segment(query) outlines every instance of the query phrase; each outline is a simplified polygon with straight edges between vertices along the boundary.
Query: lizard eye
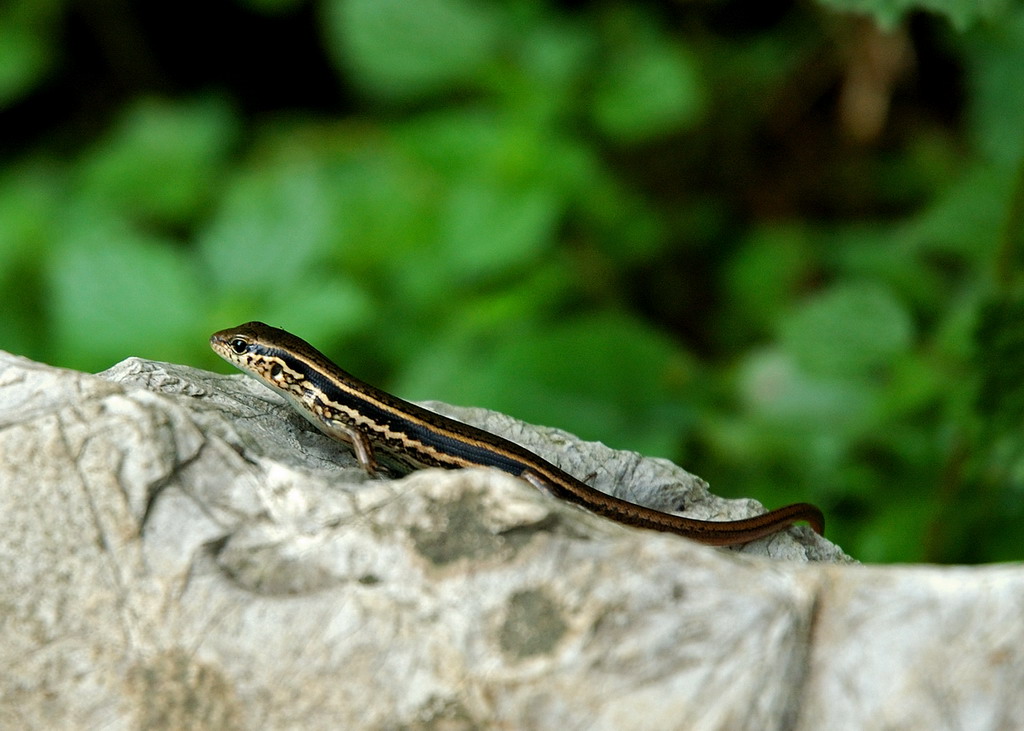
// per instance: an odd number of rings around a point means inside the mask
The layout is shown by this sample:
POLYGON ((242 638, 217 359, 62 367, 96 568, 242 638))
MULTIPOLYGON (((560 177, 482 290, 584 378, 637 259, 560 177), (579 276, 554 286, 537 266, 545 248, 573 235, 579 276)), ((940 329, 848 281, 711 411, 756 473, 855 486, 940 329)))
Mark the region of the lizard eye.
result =
POLYGON ((234 353, 241 355, 247 351, 248 347, 248 342, 240 338, 236 338, 230 341, 229 346, 234 353))

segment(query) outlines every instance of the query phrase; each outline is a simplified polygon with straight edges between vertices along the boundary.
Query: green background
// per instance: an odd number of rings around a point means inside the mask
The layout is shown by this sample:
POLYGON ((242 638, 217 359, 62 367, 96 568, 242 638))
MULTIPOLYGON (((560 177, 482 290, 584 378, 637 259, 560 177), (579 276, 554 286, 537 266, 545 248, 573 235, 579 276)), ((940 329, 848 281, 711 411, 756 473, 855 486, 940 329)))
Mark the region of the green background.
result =
POLYGON ((206 347, 210 332, 256 318, 288 329, 325 350, 348 370, 407 397, 485 406, 620 447, 670 458, 707 479, 720 495, 757 497, 769 507, 809 500, 826 510, 829 535, 862 561, 981 562, 1024 558, 1024 302, 1020 249, 1024 233, 1024 8, 1012 0, 829 0, 825 2, 543 2, 539 0, 251 0, 157 3, 14 0, 0 10, 0 348, 63 366, 96 371, 132 355, 228 370, 206 347))

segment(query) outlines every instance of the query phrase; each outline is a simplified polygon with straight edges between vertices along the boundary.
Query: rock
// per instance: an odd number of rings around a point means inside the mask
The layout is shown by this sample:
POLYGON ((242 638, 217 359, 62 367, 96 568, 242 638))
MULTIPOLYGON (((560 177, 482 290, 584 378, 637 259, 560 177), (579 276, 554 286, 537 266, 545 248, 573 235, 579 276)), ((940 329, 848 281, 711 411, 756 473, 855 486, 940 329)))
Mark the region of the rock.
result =
MULTIPOLYGON (((1023 572, 1018 568, 861 567, 803 526, 735 550, 705 548, 675 536, 623 527, 543 495, 525 483, 493 470, 422 471, 400 479, 368 479, 348 451, 312 429, 275 395, 250 379, 132 358, 97 376, 62 370, 0 353, 0 504, 8 526, 0 541, 0 728, 595 728, 1007 728, 1024 726, 1023 572)), ((432 404, 432 408, 511 438, 580 476, 595 472, 594 486, 639 503, 717 520, 745 517, 762 509, 752 501, 723 501, 709 496, 703 481, 662 460, 646 459, 492 413, 432 404)))

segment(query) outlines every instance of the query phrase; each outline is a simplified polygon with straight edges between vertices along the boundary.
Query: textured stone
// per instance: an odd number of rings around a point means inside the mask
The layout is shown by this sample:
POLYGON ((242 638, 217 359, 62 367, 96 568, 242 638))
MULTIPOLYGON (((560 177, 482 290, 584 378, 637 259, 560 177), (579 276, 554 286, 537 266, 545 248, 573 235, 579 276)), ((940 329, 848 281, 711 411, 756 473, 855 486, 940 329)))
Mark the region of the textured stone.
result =
MULTIPOLYGON (((0 540, 0 728, 454 728, 658 729, 1009 728, 1024 726, 1024 571, 1018 568, 863 567, 803 526, 735 550, 706 548, 671 535, 623 527, 552 499, 520 481, 492 470, 422 471, 397 480, 368 479, 348 451, 312 429, 273 394, 249 379, 131 358, 99 376, 57 369, 0 353, 0 506, 7 527, 0 540)), ((662 460, 646 459, 491 413, 430 406, 520 442, 578 476, 596 472, 595 486, 637 502, 713 520, 745 517, 762 509, 751 501, 723 501, 708 495, 703 481, 662 460)))

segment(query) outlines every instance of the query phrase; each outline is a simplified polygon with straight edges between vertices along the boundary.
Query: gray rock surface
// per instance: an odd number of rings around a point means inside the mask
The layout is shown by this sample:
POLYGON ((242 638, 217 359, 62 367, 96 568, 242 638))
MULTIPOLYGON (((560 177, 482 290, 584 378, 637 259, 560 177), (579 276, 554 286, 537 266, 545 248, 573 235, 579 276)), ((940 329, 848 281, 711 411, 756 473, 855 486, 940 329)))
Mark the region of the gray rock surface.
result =
MULTIPOLYGON (((99 376, 61 370, 0 353, 0 507, 7 527, 0 538, 0 728, 342 728, 678 729, 1020 728, 1024 719, 1024 571, 1020 568, 861 567, 804 526, 735 550, 709 549, 670 535, 622 527, 544 496, 525 483, 491 470, 424 471, 396 480, 368 480, 349 452, 313 430, 270 392, 249 379, 131 358, 99 376)), ((594 486, 650 506, 718 520, 749 516, 762 509, 751 501, 723 501, 708 495, 703 481, 662 460, 646 459, 488 412, 430 406, 520 442, 578 476, 596 472, 594 486)))

